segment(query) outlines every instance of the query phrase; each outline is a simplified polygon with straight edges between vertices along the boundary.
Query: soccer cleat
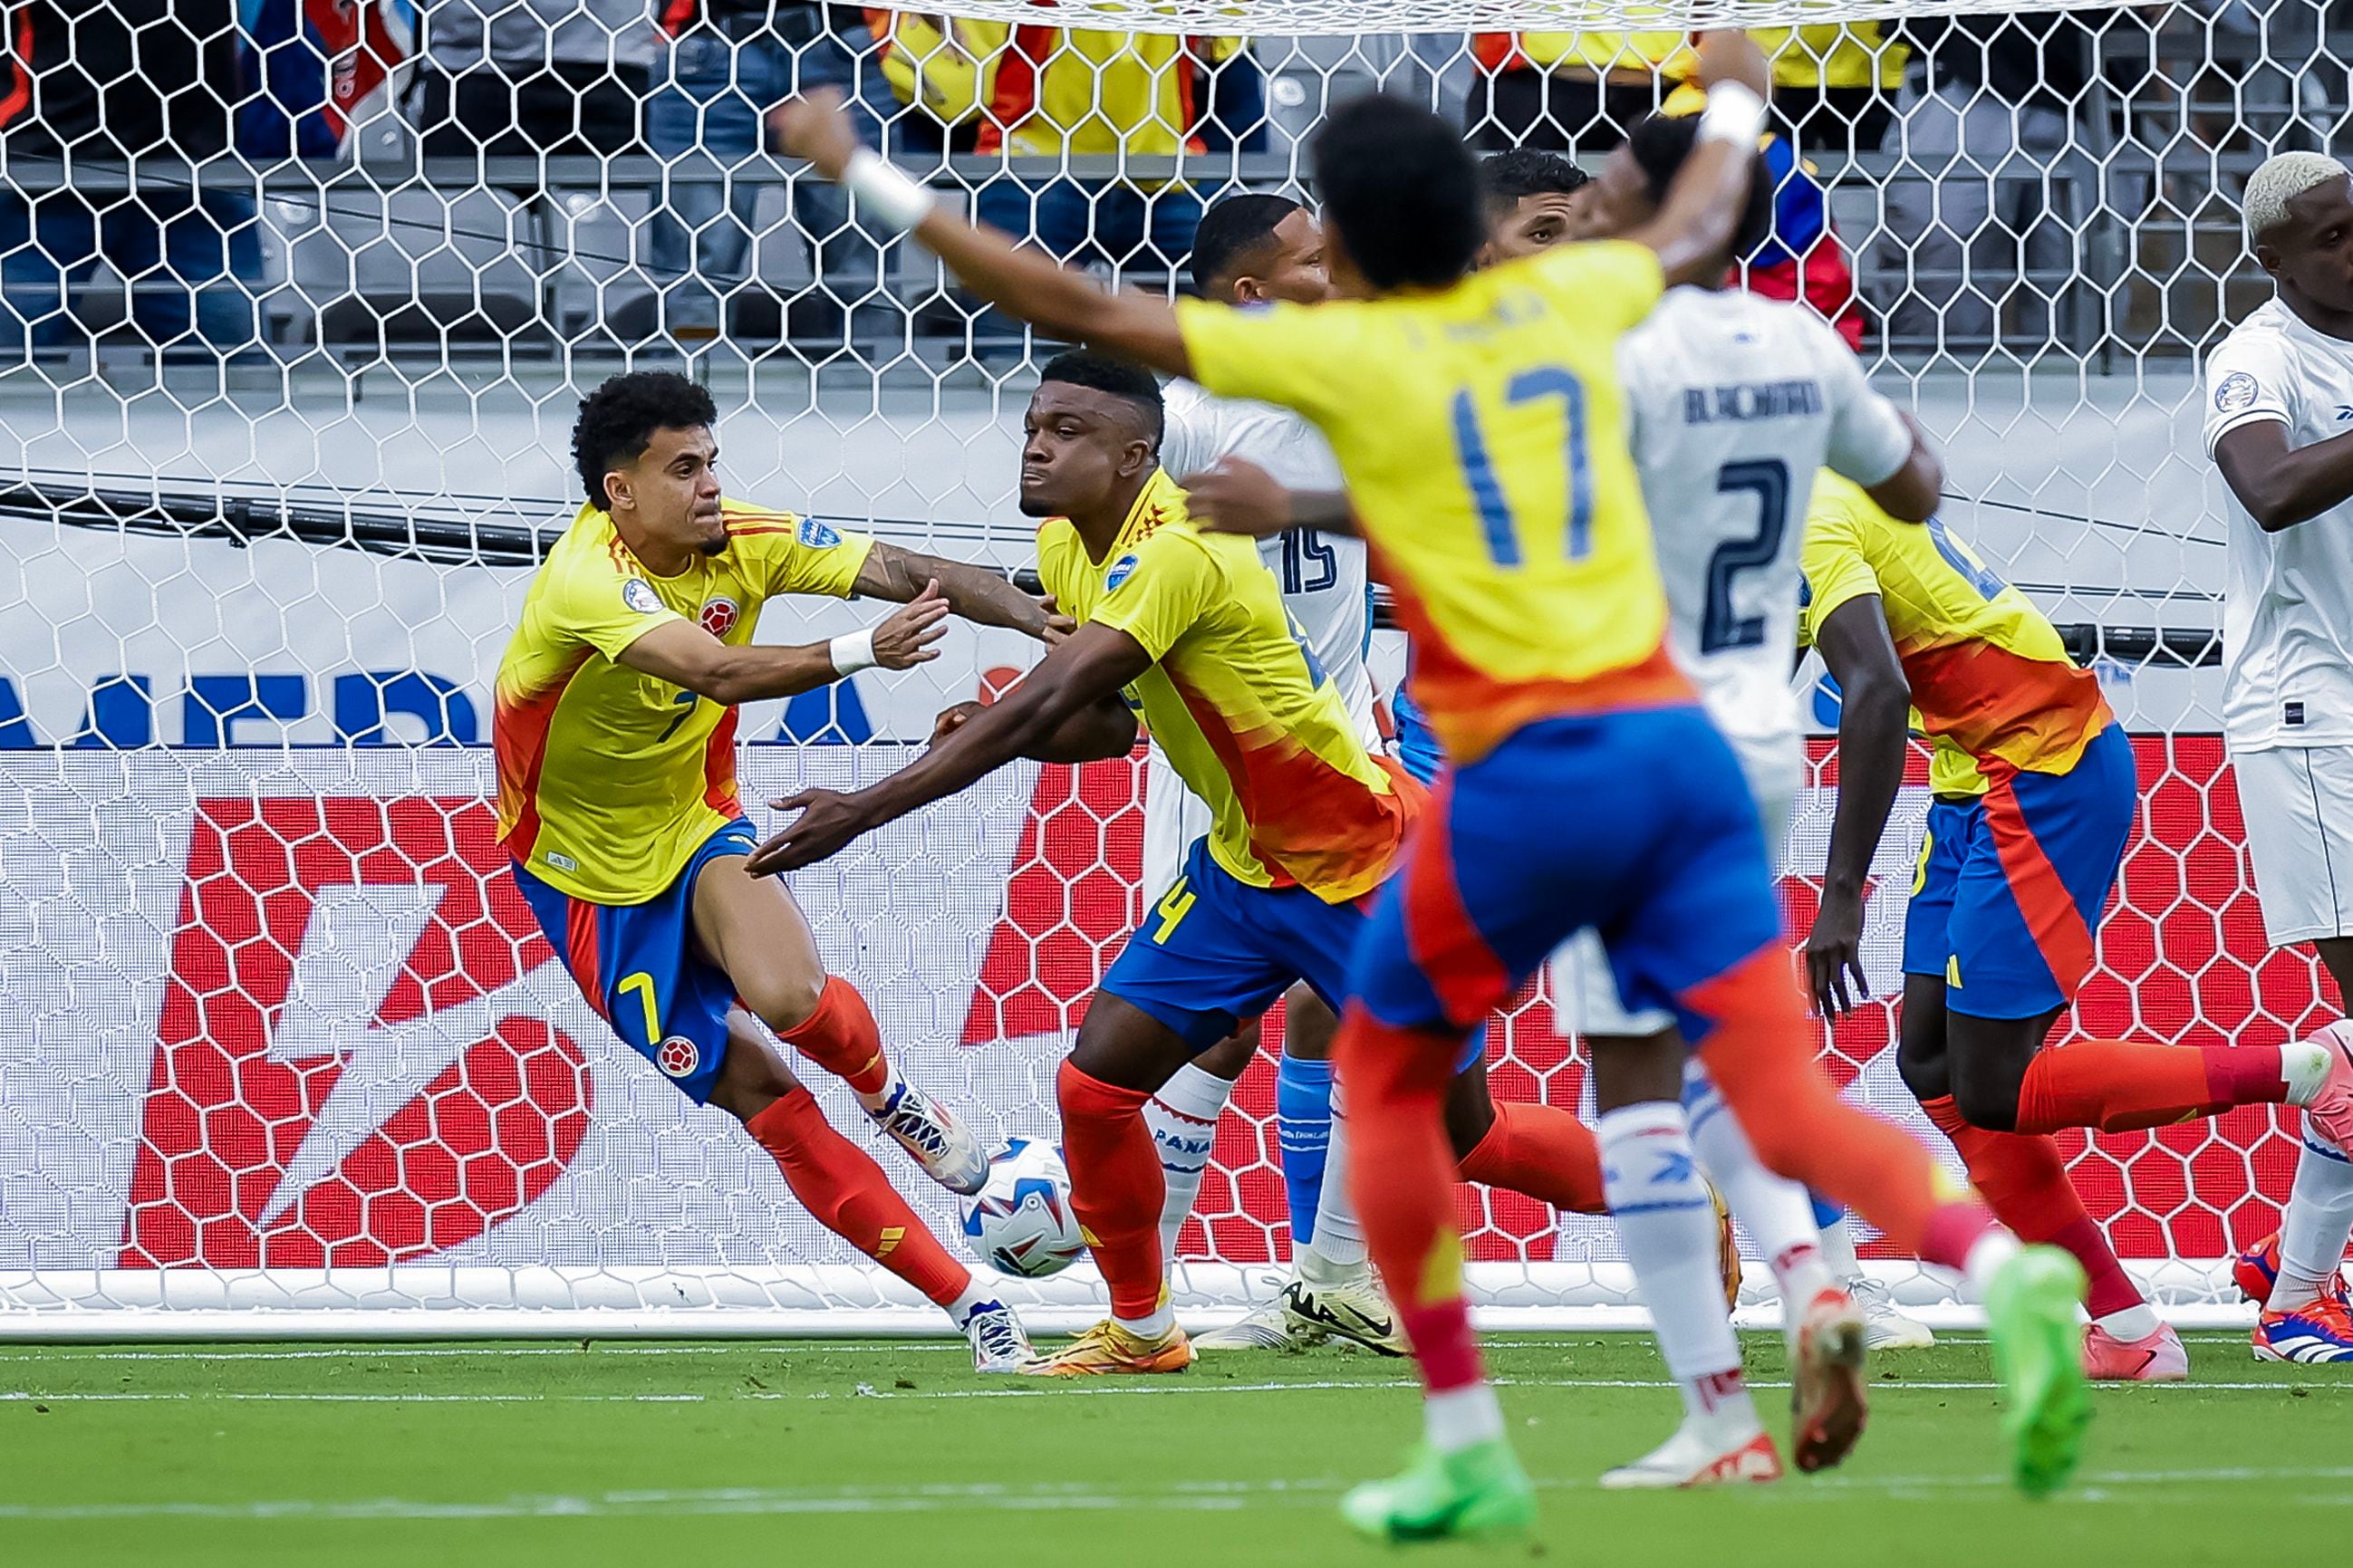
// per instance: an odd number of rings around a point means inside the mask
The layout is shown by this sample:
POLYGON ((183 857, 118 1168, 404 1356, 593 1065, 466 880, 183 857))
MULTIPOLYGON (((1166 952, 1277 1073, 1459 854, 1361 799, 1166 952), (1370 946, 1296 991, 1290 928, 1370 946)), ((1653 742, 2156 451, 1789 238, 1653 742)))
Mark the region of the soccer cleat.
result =
POLYGON ((1688 1422, 1659 1447, 1640 1459, 1605 1473, 1598 1483, 1604 1489, 1678 1489, 1732 1484, 1758 1484, 1780 1480, 1785 1471, 1770 1436, 1760 1430, 1727 1447, 1721 1439, 1713 1439, 1688 1422))
POLYGON ((2342 1152, 2353 1158, 2353 1019, 2346 1019, 2325 1027, 2306 1043, 2322 1047, 2327 1052, 2328 1070, 2316 1097, 2304 1107, 2307 1124, 2342 1152))
POLYGON ((1988 1285, 1986 1304, 1995 1366, 2006 1397, 2002 1426, 2012 1450, 2012 1477, 2021 1490, 2032 1497, 2045 1496, 2063 1486, 2077 1466, 2091 1410, 2083 1369, 2076 1313, 2088 1285, 2082 1267, 2071 1257, 2052 1246, 2026 1246, 2003 1263, 1988 1285))
POLYGON ((2275 1230, 2239 1254, 2234 1261, 2232 1274, 2234 1283, 2243 1297, 2260 1308, 2265 1305, 2275 1284, 2281 1265, 2280 1254, 2281 1234, 2275 1230))
POLYGON ((1845 1291, 1832 1289, 1820 1291, 1808 1309, 1798 1331, 1792 1357, 1793 1455, 1799 1470, 1809 1473, 1834 1467, 1848 1456, 1862 1434, 1868 1417, 1862 1374, 1868 1333, 1861 1308, 1845 1291))
POLYGON ((1928 1349, 1937 1342, 1928 1326, 1906 1315, 1896 1306, 1886 1285, 1867 1276, 1859 1276, 1845 1282, 1845 1288, 1863 1313, 1867 1351, 1928 1349))
POLYGON ((2181 1382, 2189 1376, 2189 1362, 2185 1346, 2170 1325, 2161 1324, 2150 1334, 2134 1341, 2122 1341, 2095 1323, 2087 1326, 2082 1345, 2082 1362, 2086 1379, 2097 1382, 2181 1382))
POLYGON ((982 1373, 1004 1373, 1019 1372, 1038 1359, 1018 1317, 1000 1302, 992 1300, 975 1304, 963 1327, 972 1348, 975 1372, 982 1373))
POLYGON ((2353 1364, 2353 1310, 2349 1310, 2340 1280, 2337 1293, 2324 1296, 2299 1309, 2282 1312, 2263 1311, 2253 1334, 2252 1346, 2254 1360, 2316 1364, 2353 1364))
POLYGON ((1392 1542, 1503 1536, 1524 1532, 1535 1524, 1536 1509, 1534 1488, 1507 1443, 1498 1437, 1444 1456, 1425 1446, 1418 1450, 1407 1471, 1392 1479, 1361 1484, 1345 1494, 1339 1507, 1344 1519, 1361 1533, 1392 1542))
POLYGON ((1702 1180, 1715 1210, 1717 1228, 1718 1264, 1723 1281, 1727 1310, 1737 1310, 1742 1282, 1742 1264, 1731 1212, 1724 1197, 1714 1183, 1703 1176, 1702 1180))
POLYGON ((1317 1325, 1295 1321, 1290 1301, 1294 1280, 1274 1299, 1262 1302, 1236 1322, 1193 1336, 1191 1342, 1198 1352, 1257 1350, 1302 1352, 1321 1342, 1324 1336, 1317 1325))
POLYGON ((1172 1324, 1166 1334, 1152 1340, 1134 1333, 1108 1318, 1079 1335, 1069 1346, 1019 1367, 1021 1373, 1035 1376, 1072 1376, 1170 1373, 1183 1372, 1195 1359, 1195 1352, 1182 1328, 1172 1324))
POLYGON ((969 1130, 940 1102, 894 1072, 883 1103, 868 1109, 868 1113, 884 1132, 902 1146, 926 1173, 952 1192, 967 1196, 979 1193, 987 1183, 990 1167, 985 1152, 969 1130))
POLYGON ((1332 1283, 1317 1283, 1297 1278, 1286 1286, 1281 1299, 1294 1326, 1314 1331, 1324 1340, 1352 1345, 1386 1356, 1401 1357, 1411 1353, 1399 1317, 1368 1268, 1350 1278, 1332 1283))

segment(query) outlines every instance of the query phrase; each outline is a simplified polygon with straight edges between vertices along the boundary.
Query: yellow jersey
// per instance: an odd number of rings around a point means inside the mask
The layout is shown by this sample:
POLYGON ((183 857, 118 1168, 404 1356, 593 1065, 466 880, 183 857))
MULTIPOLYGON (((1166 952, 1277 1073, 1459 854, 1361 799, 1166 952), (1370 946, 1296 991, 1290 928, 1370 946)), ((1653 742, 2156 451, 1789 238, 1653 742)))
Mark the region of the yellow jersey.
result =
POLYGON ((1554 715, 1694 700, 1665 649, 1666 605, 1636 469, 1628 447, 1613 353, 1618 337, 1646 316, 1663 288, 1656 254, 1632 243, 1569 245, 1470 276, 1447 289, 1356 301, 1243 310, 1187 299, 1176 305, 1195 380, 1211 393, 1291 406, 1322 429, 1334 449, 1366 540, 1414 647, 1412 694, 1456 764, 1471 763, 1525 724, 1554 715))
POLYGON ((1817 477, 1801 554, 1804 584, 1799 637, 1808 645, 1828 615, 1857 596, 1877 594, 1913 695, 1915 728, 1931 737, 1931 789, 1938 795, 1982 795, 1989 766, 2055 775, 2072 771, 2091 742, 2115 719, 2094 675, 2073 664, 2054 627, 2021 592, 2005 583, 1937 520, 1919 526, 1892 518, 1852 482, 1825 470, 1817 477))
POLYGON ((496 676, 493 742, 497 767, 499 837, 520 865, 572 897, 615 906, 642 902, 663 892, 710 834, 742 813, 735 778, 736 710, 617 662, 625 648, 658 626, 691 617, 729 646, 750 643, 764 600, 786 592, 848 596, 873 542, 811 520, 725 500, 727 547, 672 577, 659 577, 640 564, 603 510, 585 505, 537 571, 496 676))
POLYGON ((1209 855, 1228 873, 1255 887, 1303 886, 1330 904, 1346 901, 1371 890, 1389 874, 1420 795, 1417 786, 1368 754, 1340 696, 1284 609, 1279 586, 1248 538, 1201 534, 1186 515, 1182 490, 1164 473, 1155 472, 1104 557, 1093 558, 1068 519, 1049 519, 1038 531, 1039 567, 1044 586, 1076 622, 1109 626, 1134 637, 1155 661, 1125 694, 1181 778, 1213 811, 1209 855))

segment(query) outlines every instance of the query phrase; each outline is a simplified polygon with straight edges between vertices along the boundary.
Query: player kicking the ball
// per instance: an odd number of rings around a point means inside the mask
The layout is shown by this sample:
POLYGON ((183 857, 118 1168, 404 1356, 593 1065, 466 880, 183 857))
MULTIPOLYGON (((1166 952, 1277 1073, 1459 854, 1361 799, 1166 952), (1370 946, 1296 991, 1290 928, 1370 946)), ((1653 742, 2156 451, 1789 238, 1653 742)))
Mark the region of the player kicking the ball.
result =
MULTIPOLYGON (((1779 908, 1753 804, 1734 759, 1665 648, 1666 615, 1611 363, 1616 339, 1647 314, 1667 283, 1702 278, 1734 228, 1764 118, 1765 60, 1741 33, 1704 36, 1699 72, 1714 87, 1702 140, 1655 221, 1622 242, 1576 247, 1473 275, 1484 235, 1472 159, 1454 131, 1425 110, 1373 96, 1340 107, 1313 145, 1338 302, 1254 311, 1118 294, 939 211, 920 185, 858 146, 836 111, 806 103, 786 108, 787 143, 861 196, 872 216, 913 231, 969 288, 1047 330, 1097 342, 1223 395, 1293 406, 1323 429, 1417 642, 1416 689, 1453 765, 1356 947, 1336 1059, 1352 1121, 1354 1180, 1372 1255, 1403 1316, 1425 1379, 1428 1447, 1406 1474, 1349 1493, 1342 1512, 1360 1531, 1398 1541, 1524 1529, 1535 1511, 1470 1326, 1441 1103, 1469 1031, 1579 928, 1601 929, 1630 1005, 1671 1005, 1769 1166, 1853 1205, 1898 1243, 1968 1274, 1988 1299, 2021 1485, 2048 1490, 2073 1470, 2087 1411, 2071 1339, 2082 1274, 2062 1252, 2020 1247, 1984 1208, 1949 1187, 1923 1146, 1839 1099, 1819 1069, 1780 939, 1779 908)), ((1650 1162, 1641 1178, 1663 1203, 1705 1202, 1691 1159, 1650 1162)), ((823 795, 809 804, 821 849, 858 819, 823 795)))
POLYGON ((676 374, 616 375, 582 401, 573 434, 574 458, 590 498, 534 576, 497 677, 494 728, 500 831, 521 889, 544 933, 600 1016, 690 1097, 739 1118, 815 1217, 948 1311, 970 1340, 977 1370, 1010 1372, 1031 1359, 1020 1324, 936 1240, 869 1155, 833 1130, 754 1019, 849 1084, 868 1113, 935 1179, 960 1194, 979 1190, 987 1163, 969 1132, 893 1068, 864 999, 846 979, 826 975, 805 919, 783 886, 745 873, 754 839, 737 797, 734 740, 738 704, 813 689, 863 668, 904 668, 934 658, 948 613, 1045 637, 1060 630, 1040 605, 991 574, 722 499, 709 393, 676 374), (907 604, 873 629, 806 646, 753 646, 762 603, 783 594, 864 595, 907 604))

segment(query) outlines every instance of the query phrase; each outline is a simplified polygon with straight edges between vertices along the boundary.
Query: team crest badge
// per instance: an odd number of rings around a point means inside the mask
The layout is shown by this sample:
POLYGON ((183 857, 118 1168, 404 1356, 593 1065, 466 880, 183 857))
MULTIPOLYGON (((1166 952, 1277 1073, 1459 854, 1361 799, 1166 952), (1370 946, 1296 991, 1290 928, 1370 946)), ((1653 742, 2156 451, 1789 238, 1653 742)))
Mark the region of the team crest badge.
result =
POLYGON ((830 549, 839 544, 842 537, 836 530, 813 518, 804 518, 799 524, 797 537, 803 546, 813 549, 830 549))
POLYGON ((699 1048, 692 1040, 681 1036, 671 1036, 662 1040, 656 1052, 655 1064, 668 1076, 681 1079, 691 1077, 698 1068, 700 1059, 699 1048))
POLYGON ((664 607, 658 594, 648 582, 638 577, 626 580, 622 587, 622 597, 627 606, 638 613, 650 615, 658 613, 664 607))
POLYGON ((740 617, 740 609, 733 600, 723 597, 716 597, 705 602, 697 614, 702 626, 714 637, 723 637, 736 624, 740 617))
POLYGON ((2217 386, 2214 395, 2215 405, 2221 413, 2233 413, 2245 409, 2254 402, 2259 390, 2253 376, 2242 372, 2230 374, 2217 386))
POLYGON ((1113 563, 1106 573, 1104 583, 1106 594, 1116 592, 1132 574, 1137 564, 1137 557, 1132 552, 1124 555, 1113 563))

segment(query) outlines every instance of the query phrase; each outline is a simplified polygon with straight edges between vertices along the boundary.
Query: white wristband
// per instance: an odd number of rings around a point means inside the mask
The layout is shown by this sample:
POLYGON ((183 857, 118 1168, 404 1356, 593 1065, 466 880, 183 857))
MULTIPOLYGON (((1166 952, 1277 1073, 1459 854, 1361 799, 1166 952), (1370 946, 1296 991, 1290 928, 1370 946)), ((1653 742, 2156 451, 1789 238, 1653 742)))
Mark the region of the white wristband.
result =
POLYGON ((1705 108, 1701 117, 1699 134, 1700 139, 1727 142, 1745 148, 1754 148, 1765 128, 1766 100, 1743 83, 1725 81, 1714 84, 1707 89, 1705 108))
POLYGON ((851 155, 840 184, 855 196, 863 211, 884 225, 902 232, 912 232, 934 207, 934 196, 927 188, 872 150, 861 147, 851 155))
POLYGON ((876 667, 879 662, 874 653, 874 629, 870 627, 831 638, 828 645, 829 656, 838 676, 844 677, 876 667))

